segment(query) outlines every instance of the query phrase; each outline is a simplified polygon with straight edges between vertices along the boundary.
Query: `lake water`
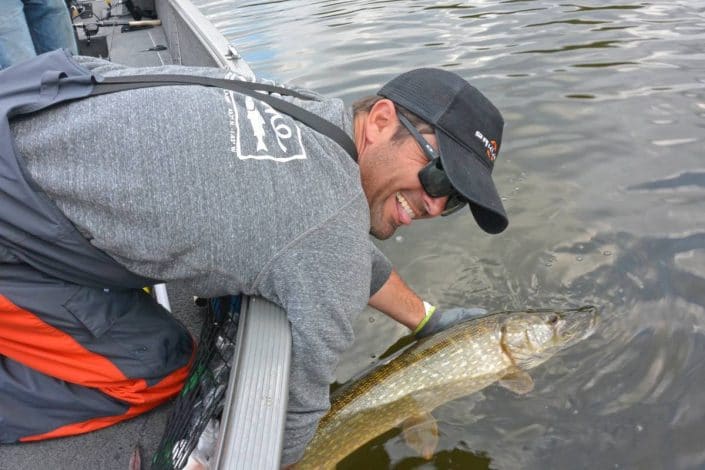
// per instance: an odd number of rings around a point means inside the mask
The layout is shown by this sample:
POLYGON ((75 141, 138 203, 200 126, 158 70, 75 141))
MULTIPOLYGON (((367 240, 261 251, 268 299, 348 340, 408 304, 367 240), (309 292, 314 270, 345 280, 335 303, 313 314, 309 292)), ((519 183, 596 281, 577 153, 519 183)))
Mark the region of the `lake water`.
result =
MULTIPOLYGON (((339 468, 496 468, 507 469, 584 468, 705 469, 705 202, 705 1, 598 1, 562 2, 518 0, 465 2, 285 0, 273 2, 197 1, 202 10, 234 44, 257 75, 291 82, 351 101, 356 97, 374 93, 386 80, 407 69, 424 66, 443 67, 461 74, 493 100, 507 121, 494 177, 510 217, 509 229, 499 236, 485 235, 468 215, 414 224, 380 245, 410 284, 427 299, 442 306, 481 306, 491 310, 598 305, 603 313, 599 333, 533 371, 536 390, 521 397, 496 386, 436 409, 441 433, 439 452, 427 463, 404 445, 398 432, 389 432, 349 457, 339 468)), ((342 361, 337 375, 341 383, 371 363, 406 331, 370 309, 357 319, 357 343, 342 361)))

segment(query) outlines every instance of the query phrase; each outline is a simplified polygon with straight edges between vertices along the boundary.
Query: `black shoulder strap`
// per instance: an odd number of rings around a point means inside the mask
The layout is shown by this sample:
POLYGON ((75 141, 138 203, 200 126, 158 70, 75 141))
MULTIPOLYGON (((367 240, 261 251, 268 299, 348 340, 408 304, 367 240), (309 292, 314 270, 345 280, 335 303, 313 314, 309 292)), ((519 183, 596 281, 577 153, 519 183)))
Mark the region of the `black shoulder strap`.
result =
POLYGON ((314 100, 314 98, 286 88, 260 83, 200 76, 165 74, 151 75, 124 76, 114 77, 103 77, 100 82, 96 82, 90 96, 105 94, 134 89, 159 86, 188 85, 198 85, 222 88, 245 94, 267 103, 275 109, 290 116, 322 134, 330 138, 343 148, 357 162, 357 151, 354 143, 347 133, 337 126, 307 110, 282 99, 265 93, 276 93, 306 100, 314 100))

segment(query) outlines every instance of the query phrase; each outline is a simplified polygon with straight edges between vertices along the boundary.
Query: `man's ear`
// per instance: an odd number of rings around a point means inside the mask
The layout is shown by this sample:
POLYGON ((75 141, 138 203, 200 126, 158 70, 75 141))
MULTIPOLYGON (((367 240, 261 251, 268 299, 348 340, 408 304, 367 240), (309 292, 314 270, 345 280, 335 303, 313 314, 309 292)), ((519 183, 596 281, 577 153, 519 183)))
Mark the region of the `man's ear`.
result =
POLYGON ((396 109, 394 103, 388 99, 381 99, 374 104, 367 115, 365 122, 365 134, 370 141, 374 142, 380 139, 390 139, 396 132, 398 120, 396 116, 396 109))

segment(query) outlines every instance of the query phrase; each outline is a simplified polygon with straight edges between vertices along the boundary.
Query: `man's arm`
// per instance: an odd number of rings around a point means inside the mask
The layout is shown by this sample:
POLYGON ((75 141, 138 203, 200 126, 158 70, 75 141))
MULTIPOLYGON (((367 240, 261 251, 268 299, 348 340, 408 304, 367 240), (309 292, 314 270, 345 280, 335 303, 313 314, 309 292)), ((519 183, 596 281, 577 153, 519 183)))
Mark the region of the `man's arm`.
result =
POLYGON ((417 339, 432 335, 463 321, 486 314, 488 312, 481 308, 452 308, 447 310, 439 311, 433 306, 423 301, 416 293, 411 290, 393 269, 388 279, 370 299, 368 304, 393 319, 409 328, 417 339))
POLYGON ((414 330, 424 317, 426 313, 423 301, 402 279, 395 270, 393 270, 385 283, 379 288, 375 294, 370 297, 369 305, 412 330, 414 330))

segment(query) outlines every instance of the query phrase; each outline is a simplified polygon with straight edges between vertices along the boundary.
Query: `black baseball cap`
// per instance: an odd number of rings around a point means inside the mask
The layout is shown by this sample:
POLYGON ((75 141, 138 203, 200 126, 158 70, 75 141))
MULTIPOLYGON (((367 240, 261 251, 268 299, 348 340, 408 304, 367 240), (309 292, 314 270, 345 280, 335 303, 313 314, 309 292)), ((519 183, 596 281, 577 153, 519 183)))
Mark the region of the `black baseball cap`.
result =
POLYGON ((508 218, 491 176, 500 147, 504 121, 499 111, 482 93, 457 74, 446 70, 427 68, 420 68, 401 74, 382 87, 377 94, 390 100, 412 112, 434 127, 442 165, 452 185, 468 202, 475 220, 484 231, 493 234, 502 232, 508 226, 508 218))

